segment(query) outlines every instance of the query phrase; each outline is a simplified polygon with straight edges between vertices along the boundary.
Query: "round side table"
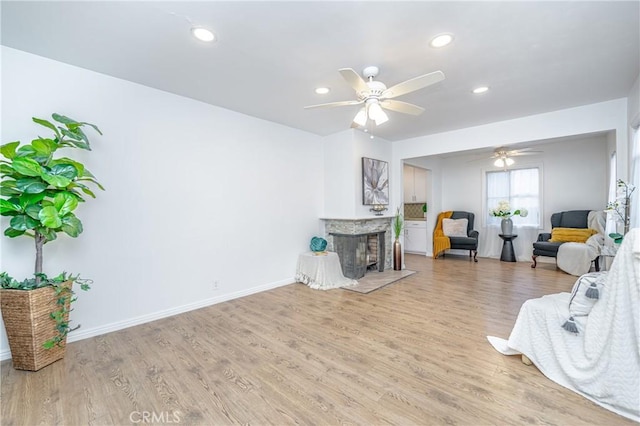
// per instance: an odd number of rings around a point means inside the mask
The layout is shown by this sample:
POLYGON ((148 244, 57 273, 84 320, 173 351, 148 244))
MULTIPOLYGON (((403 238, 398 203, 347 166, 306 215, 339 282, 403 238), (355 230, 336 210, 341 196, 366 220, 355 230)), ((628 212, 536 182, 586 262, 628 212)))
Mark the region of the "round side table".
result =
POLYGON ((500 259, 502 261, 511 262, 515 262, 517 261, 514 250, 512 241, 517 238, 517 234, 507 235, 503 234, 499 234, 499 237, 504 241, 500 259))

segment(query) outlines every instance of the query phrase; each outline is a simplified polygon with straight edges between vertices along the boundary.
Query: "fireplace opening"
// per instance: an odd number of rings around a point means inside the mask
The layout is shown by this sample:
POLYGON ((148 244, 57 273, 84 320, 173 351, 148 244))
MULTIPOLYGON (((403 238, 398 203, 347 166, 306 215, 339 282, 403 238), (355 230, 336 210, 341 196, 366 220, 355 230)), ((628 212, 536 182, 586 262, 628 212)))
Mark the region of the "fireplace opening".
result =
POLYGON ((367 247, 366 262, 367 266, 366 269, 367 271, 373 269, 377 266, 378 242, 378 238, 377 234, 368 234, 367 237, 367 247))
POLYGON ((361 234, 342 234, 332 233, 334 250, 338 254, 344 276, 349 278, 356 279, 362 278, 368 270, 376 269, 380 272, 384 271, 385 259, 384 231, 380 232, 361 234))

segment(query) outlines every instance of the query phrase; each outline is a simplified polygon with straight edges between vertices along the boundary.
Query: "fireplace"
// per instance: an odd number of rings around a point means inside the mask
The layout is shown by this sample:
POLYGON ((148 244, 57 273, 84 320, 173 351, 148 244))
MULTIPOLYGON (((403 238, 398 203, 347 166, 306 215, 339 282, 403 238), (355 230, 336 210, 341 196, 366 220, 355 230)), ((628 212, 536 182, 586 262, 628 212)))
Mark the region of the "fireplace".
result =
POLYGON ((384 237, 385 231, 361 234, 343 234, 333 233, 329 234, 333 237, 333 247, 339 258, 344 276, 349 278, 356 279, 362 278, 370 268, 375 268, 380 272, 384 271, 385 261, 385 242, 384 237))
POLYGON ((338 253, 344 276, 354 279, 362 278, 368 270, 376 270, 380 272, 392 268, 391 220, 392 216, 382 217, 378 216, 365 218, 349 219, 341 219, 323 218, 325 226, 324 238, 329 242, 327 249, 338 253))

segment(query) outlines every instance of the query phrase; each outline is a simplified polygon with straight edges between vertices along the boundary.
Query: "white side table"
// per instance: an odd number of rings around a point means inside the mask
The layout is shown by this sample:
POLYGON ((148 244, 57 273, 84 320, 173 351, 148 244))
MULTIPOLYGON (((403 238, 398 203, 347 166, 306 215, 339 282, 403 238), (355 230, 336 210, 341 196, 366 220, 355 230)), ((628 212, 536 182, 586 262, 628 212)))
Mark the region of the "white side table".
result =
POLYGON ((355 285, 358 281, 344 277, 337 252, 321 252, 324 254, 317 254, 313 252, 306 252, 299 255, 295 279, 299 282, 305 283, 311 288, 325 290, 347 286, 355 285))

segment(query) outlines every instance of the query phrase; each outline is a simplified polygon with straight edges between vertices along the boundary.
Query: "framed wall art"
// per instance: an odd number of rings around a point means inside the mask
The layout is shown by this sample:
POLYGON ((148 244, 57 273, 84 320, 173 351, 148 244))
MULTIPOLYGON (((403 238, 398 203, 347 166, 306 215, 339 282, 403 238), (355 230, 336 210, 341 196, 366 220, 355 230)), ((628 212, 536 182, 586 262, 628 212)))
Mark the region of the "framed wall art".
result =
POLYGON ((388 162, 362 157, 362 164, 363 188, 363 205, 389 205, 389 171, 388 162))

